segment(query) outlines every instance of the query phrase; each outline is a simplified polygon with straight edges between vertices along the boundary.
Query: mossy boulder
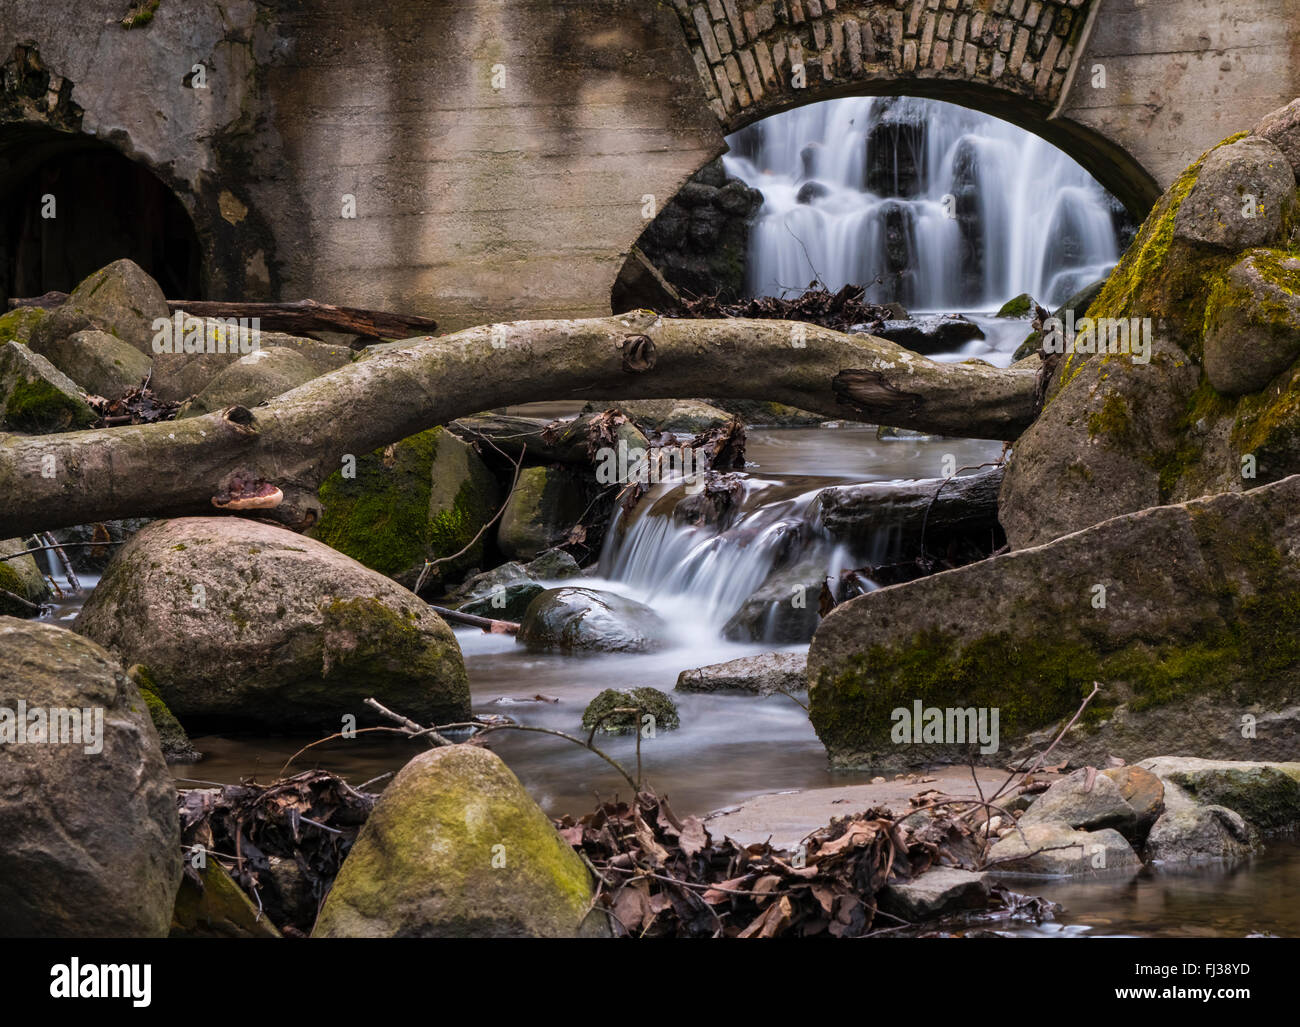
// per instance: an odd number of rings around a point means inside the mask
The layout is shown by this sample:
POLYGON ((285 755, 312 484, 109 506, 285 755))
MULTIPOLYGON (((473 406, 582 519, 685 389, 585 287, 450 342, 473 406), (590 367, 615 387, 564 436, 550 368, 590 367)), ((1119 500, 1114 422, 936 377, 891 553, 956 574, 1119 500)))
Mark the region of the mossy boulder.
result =
POLYGON ((1258 391, 1300 358, 1300 257, 1276 250, 1256 249, 1239 259, 1214 283, 1207 302, 1203 346, 1205 375, 1211 386, 1220 393, 1232 396, 1258 391))
POLYGON ((251 408, 293 389, 317 376, 317 372, 303 356, 291 350, 277 347, 264 347, 236 359, 222 370, 196 395, 185 404, 178 415, 183 418, 198 416, 236 405, 251 408))
POLYGON ((387 787, 360 832, 329 893, 311 936, 318 937, 567 937, 608 931, 600 921, 588 915, 593 889, 585 866, 499 757, 484 748, 458 745, 435 749, 413 758, 387 787))
POLYGON ((43 308, 33 307, 19 307, 0 316, 0 342, 16 341, 31 347, 33 337, 43 338, 37 329, 49 316, 49 312, 43 308))
POLYGON ((1284 237, 1296 205, 1296 178, 1286 157, 1272 142, 1260 136, 1246 136, 1217 147, 1206 156, 1195 182, 1174 216, 1173 235, 1176 240, 1236 252, 1247 248, 1275 244, 1284 237))
POLYGON ((549 650, 613 652, 650 652, 666 645, 668 626, 653 609, 643 604, 610 592, 590 588, 560 587, 542 592, 531 601, 521 620, 518 640, 533 648, 549 650))
POLYGON ((123 547, 78 615, 74 629, 117 653, 125 663, 147 665, 161 700, 186 724, 337 730, 344 714, 374 721, 362 701, 368 696, 425 723, 465 720, 471 712, 463 656, 450 629, 414 594, 323 544, 277 527, 239 518, 211 517, 152 522, 123 547))
POLYGON ((131 260, 123 258, 113 262, 88 276, 74 289, 65 303, 53 311, 40 327, 39 334, 46 340, 56 340, 86 329, 103 331, 131 345, 148 357, 153 357, 154 320, 171 317, 165 296, 155 280, 131 260))
POLYGON ((1034 299, 1027 293, 1022 293, 1006 302, 1000 307, 995 316, 1002 318, 1012 318, 1021 319, 1032 316, 1036 306, 1034 299))
MULTIPOLYGON (((1092 304, 1103 289, 1106 279, 1102 278, 1088 284, 1066 299, 1052 314, 1059 320, 1065 319, 1067 311, 1071 311, 1076 320, 1086 316, 1092 304)), ((1012 358, 1013 363, 1038 354, 1041 350, 1043 333, 1037 330, 1030 333, 1015 351, 1012 358)))
POLYGON ((11 341, 0 345, 0 429, 29 434, 44 434, 64 432, 91 426, 98 419, 77 384, 60 371, 44 357, 34 353, 21 343, 11 341))
POLYGON ((344 477, 341 470, 329 476, 318 491, 325 514, 309 534, 341 552, 411 588, 428 562, 462 554, 434 569, 429 581, 454 580, 481 562, 486 548, 483 536, 470 545, 496 511, 499 497, 495 480, 474 448, 443 428, 435 428, 356 459, 355 477, 344 477))
POLYGON ((525 467, 521 472, 514 490, 508 499, 498 527, 498 545, 502 553, 513 559, 531 559, 565 539, 586 508, 586 492, 582 478, 574 469, 562 466, 525 467))
POLYGON ((85 330, 46 344, 43 353, 51 362, 88 393, 116 400, 132 388, 142 385, 151 370, 151 360, 133 346, 103 331, 85 330))
POLYGON ((0 937, 165 937, 181 875, 180 833, 174 787, 142 698, 113 657, 98 645, 64 628, 0 616, 0 723, 0 899, 0 937), (83 726, 100 725, 78 740, 38 743, 32 735, 36 710, 47 711, 79 711, 83 726), (24 743, 17 740, 14 713, 25 702, 29 730, 24 743))
MULTIPOLYGON (((923 707, 999 710, 999 748, 1038 728, 1046 735, 1073 715, 1095 680, 1103 687, 1056 753, 1102 765, 1109 754, 1132 761, 1168 752, 1171 736, 1177 747, 1218 758, 1272 755, 1268 738, 1243 738, 1242 712, 1280 709, 1292 703, 1300 662, 1300 568, 1291 555, 1300 532, 1299 476, 1239 494, 1225 494, 1122 516, 1051 542, 852 599, 827 614, 812 643, 808 668, 812 723, 836 766, 911 766, 964 759, 975 748, 947 738, 894 741, 895 710, 923 707)), ((976 757, 1005 761, 994 752, 976 757)))
MULTIPOLYGON (((0 540, 0 557, 9 557, 9 559, 0 559, 0 593, 10 593, 35 604, 45 603, 50 597, 51 592, 33 554, 24 552, 30 547, 23 539, 0 540), (16 556, 19 552, 26 555, 16 556)), ((30 617, 34 613, 29 608, 0 594, 0 615, 20 617, 30 617)))
POLYGON ((1139 766, 1152 773, 1163 782, 1175 784, 1189 798, 1198 804, 1224 806, 1238 813, 1248 824, 1264 833, 1288 831, 1300 825, 1300 762, 1231 761, 1171 756, 1163 756, 1143 761, 1139 766))
POLYGON ((1253 130, 1253 134, 1267 139, 1279 148, 1289 162, 1296 177, 1300 181, 1300 97, 1284 107, 1272 112, 1257 123, 1253 130))
POLYGON ((218 862, 209 855, 205 867, 195 871, 198 883, 188 873, 184 876, 176 896, 169 936, 173 938, 280 938, 280 933, 218 862))
POLYGON ((672 699, 660 690, 649 687, 640 687, 627 690, 604 689, 584 709, 581 724, 584 731, 596 729, 605 734, 631 734, 643 729, 648 723, 645 718, 652 717, 655 730, 673 730, 680 726, 678 710, 672 699), (634 710, 638 712, 613 712, 617 710, 634 710))
POLYGON ((128 676, 137 687, 147 707, 151 719, 158 734, 163 754, 168 763, 183 762, 195 762, 203 757, 194 748, 185 730, 158 694, 156 685, 147 667, 137 664, 130 667, 127 672, 128 676))

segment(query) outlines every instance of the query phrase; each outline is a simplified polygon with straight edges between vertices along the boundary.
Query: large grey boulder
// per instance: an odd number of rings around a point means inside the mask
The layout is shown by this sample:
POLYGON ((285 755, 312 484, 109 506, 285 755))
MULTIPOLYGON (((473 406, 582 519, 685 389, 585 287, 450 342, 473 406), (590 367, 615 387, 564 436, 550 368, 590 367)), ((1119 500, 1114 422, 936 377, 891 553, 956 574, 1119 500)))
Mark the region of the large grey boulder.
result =
POLYGON ((1217 148, 1206 158, 1197 181, 1178 210, 1173 227, 1174 237, 1181 241, 1235 251, 1280 241, 1284 226, 1296 203, 1296 178, 1289 160, 1275 144, 1260 136, 1249 136, 1217 148))
POLYGON ((1049 736, 1074 714, 1095 680, 1103 688, 1056 752, 1103 766, 1109 754, 1133 761, 1174 751, 1226 758, 1250 758, 1274 743, 1261 732, 1243 730, 1243 716, 1254 711, 1277 711, 1291 705, 1300 661, 1300 609, 1288 598, 1300 590, 1300 475, 1258 488, 1129 514, 1049 543, 851 599, 826 615, 809 651, 810 717, 835 766, 885 766, 965 759, 968 750, 951 739, 935 744, 895 744, 893 711, 920 701, 926 708, 998 710, 1001 747, 1032 730, 1049 736))
POLYGON ((175 810, 175 789, 143 700, 114 659, 99 646, 61 627, 0 617, 0 799, 0 937, 166 937, 181 873, 180 829, 175 810), (39 709, 50 724, 50 711, 78 711, 83 726, 100 725, 75 741, 44 742, 33 740, 33 713, 39 709), (26 739, 18 742, 16 717, 25 703, 26 739))
POLYGON ((88 393, 111 399, 119 398, 132 388, 141 385, 150 372, 151 360, 136 347, 106 332, 97 330, 85 330, 49 342, 44 346, 41 354, 88 393))
POLYGON ((587 869, 499 757, 484 748, 458 745, 428 751, 409 762, 386 789, 359 834, 327 896, 312 937, 571 937, 584 933, 606 933, 601 924, 587 918, 592 891, 587 869))
POLYGON ((179 417, 192 417, 238 405, 250 408, 298 387, 316 376, 316 371, 302 355, 292 350, 276 347, 263 347, 237 359, 222 370, 181 410, 179 417))
POLYGON ((1142 862, 1124 837, 1112 828, 1090 831, 1075 830, 1063 821, 1049 819, 1024 825, 1021 831, 1014 830, 999 839, 989 850, 985 865, 1000 873, 1056 877, 1077 877, 1117 871, 1136 871, 1142 862))
POLYGON ((123 257, 88 276, 76 287, 63 305, 54 310, 38 331, 42 340, 57 340, 87 329, 103 331, 129 344, 148 357, 153 356, 154 323, 158 318, 167 319, 170 315, 165 296, 157 283, 133 261, 123 257))
POLYGON ((1300 258, 1275 250, 1257 249, 1249 252, 1229 268, 1216 283, 1207 302, 1204 354, 1205 374, 1211 385, 1222 394, 1237 395, 1260 390, 1300 357, 1300 258))
POLYGON ((1048 790, 1032 803, 1019 822, 1021 826, 1051 820, 1063 821, 1073 828, 1092 831, 1103 828, 1114 828, 1127 838, 1134 838, 1138 819, 1136 811, 1123 797, 1117 784, 1106 776, 1094 773, 1089 783, 1089 770, 1082 769, 1053 783, 1048 790))
POLYGON ((160 697, 184 724, 195 718, 263 727, 338 728, 342 714, 368 715, 362 701, 369 696, 425 724, 464 720, 470 713, 468 684, 462 656, 452 631, 412 593, 323 544, 277 527, 232 516, 156 521, 140 531, 110 565, 75 622, 74 629, 118 654, 125 664, 144 664, 160 697))
POLYGON ((531 601, 521 621, 517 640, 533 648, 568 651, 647 652, 661 648, 666 644, 668 626, 653 609, 639 602, 602 590, 577 587, 562 587, 544 591, 531 601))

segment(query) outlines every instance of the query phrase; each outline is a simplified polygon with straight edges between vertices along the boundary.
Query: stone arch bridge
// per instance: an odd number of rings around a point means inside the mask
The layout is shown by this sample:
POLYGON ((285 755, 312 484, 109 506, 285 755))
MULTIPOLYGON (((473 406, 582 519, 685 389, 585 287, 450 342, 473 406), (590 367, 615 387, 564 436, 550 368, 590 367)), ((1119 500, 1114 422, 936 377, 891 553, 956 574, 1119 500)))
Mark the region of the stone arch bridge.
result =
MULTIPOLYGON (((140 255, 189 264, 164 277, 210 296, 231 298, 302 297, 348 305, 390 307, 436 316, 446 329, 508 318, 608 314, 610 286, 651 210, 670 199, 692 173, 725 149, 725 134, 776 111, 840 95, 925 95, 988 111, 1044 136, 1083 163, 1137 215, 1202 150, 1300 94, 1300 0, 389 0, 235 0, 219 3, 117 0, 0 0, 0 294, 39 280, 54 289, 78 268, 33 264, 47 230, 27 209, 34 195, 65 187, 62 210, 97 204, 130 223, 140 255), (88 159, 113 158, 137 170, 96 191, 70 187, 88 159)), ((99 215, 86 209, 80 224, 94 226, 99 215)))

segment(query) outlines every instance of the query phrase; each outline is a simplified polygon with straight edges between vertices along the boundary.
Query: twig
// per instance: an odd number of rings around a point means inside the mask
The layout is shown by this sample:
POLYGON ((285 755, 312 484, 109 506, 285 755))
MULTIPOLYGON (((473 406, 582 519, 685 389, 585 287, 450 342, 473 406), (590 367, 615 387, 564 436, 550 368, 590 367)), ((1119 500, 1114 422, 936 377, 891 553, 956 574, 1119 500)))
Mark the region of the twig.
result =
POLYGON ((0 562, 14 559, 26 555, 59 549, 61 547, 88 547, 125 545, 128 540, 108 540, 110 541, 93 542, 95 541, 57 543, 53 545, 43 545, 23 550, 7 555, 0 555, 0 562))

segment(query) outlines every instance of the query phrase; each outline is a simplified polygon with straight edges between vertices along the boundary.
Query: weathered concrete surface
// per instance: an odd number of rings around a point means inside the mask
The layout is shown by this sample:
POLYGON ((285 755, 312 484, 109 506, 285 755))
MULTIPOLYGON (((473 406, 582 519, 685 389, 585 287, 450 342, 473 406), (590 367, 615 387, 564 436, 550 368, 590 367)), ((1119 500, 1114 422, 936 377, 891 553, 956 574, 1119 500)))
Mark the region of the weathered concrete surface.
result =
POLYGON ((203 291, 228 298, 297 297, 434 314, 445 329, 506 319, 608 314, 611 286, 636 237, 692 173, 723 150, 723 133, 781 109, 845 94, 912 94, 950 100, 1006 117, 1064 147, 1139 214, 1200 151, 1300 94, 1300 23, 1291 0, 944 0, 419 0, 265 0, 203 5, 163 2, 150 22, 127 31, 122 0, 0 0, 0 160, 0 195, 59 149, 105 144, 144 164, 177 195, 193 220, 203 252, 203 291), (207 88, 192 88, 192 68, 204 64, 207 88), (342 217, 345 194, 355 198, 356 218, 342 217), (1106 70, 1106 87, 1093 86, 1098 65, 1106 70))

